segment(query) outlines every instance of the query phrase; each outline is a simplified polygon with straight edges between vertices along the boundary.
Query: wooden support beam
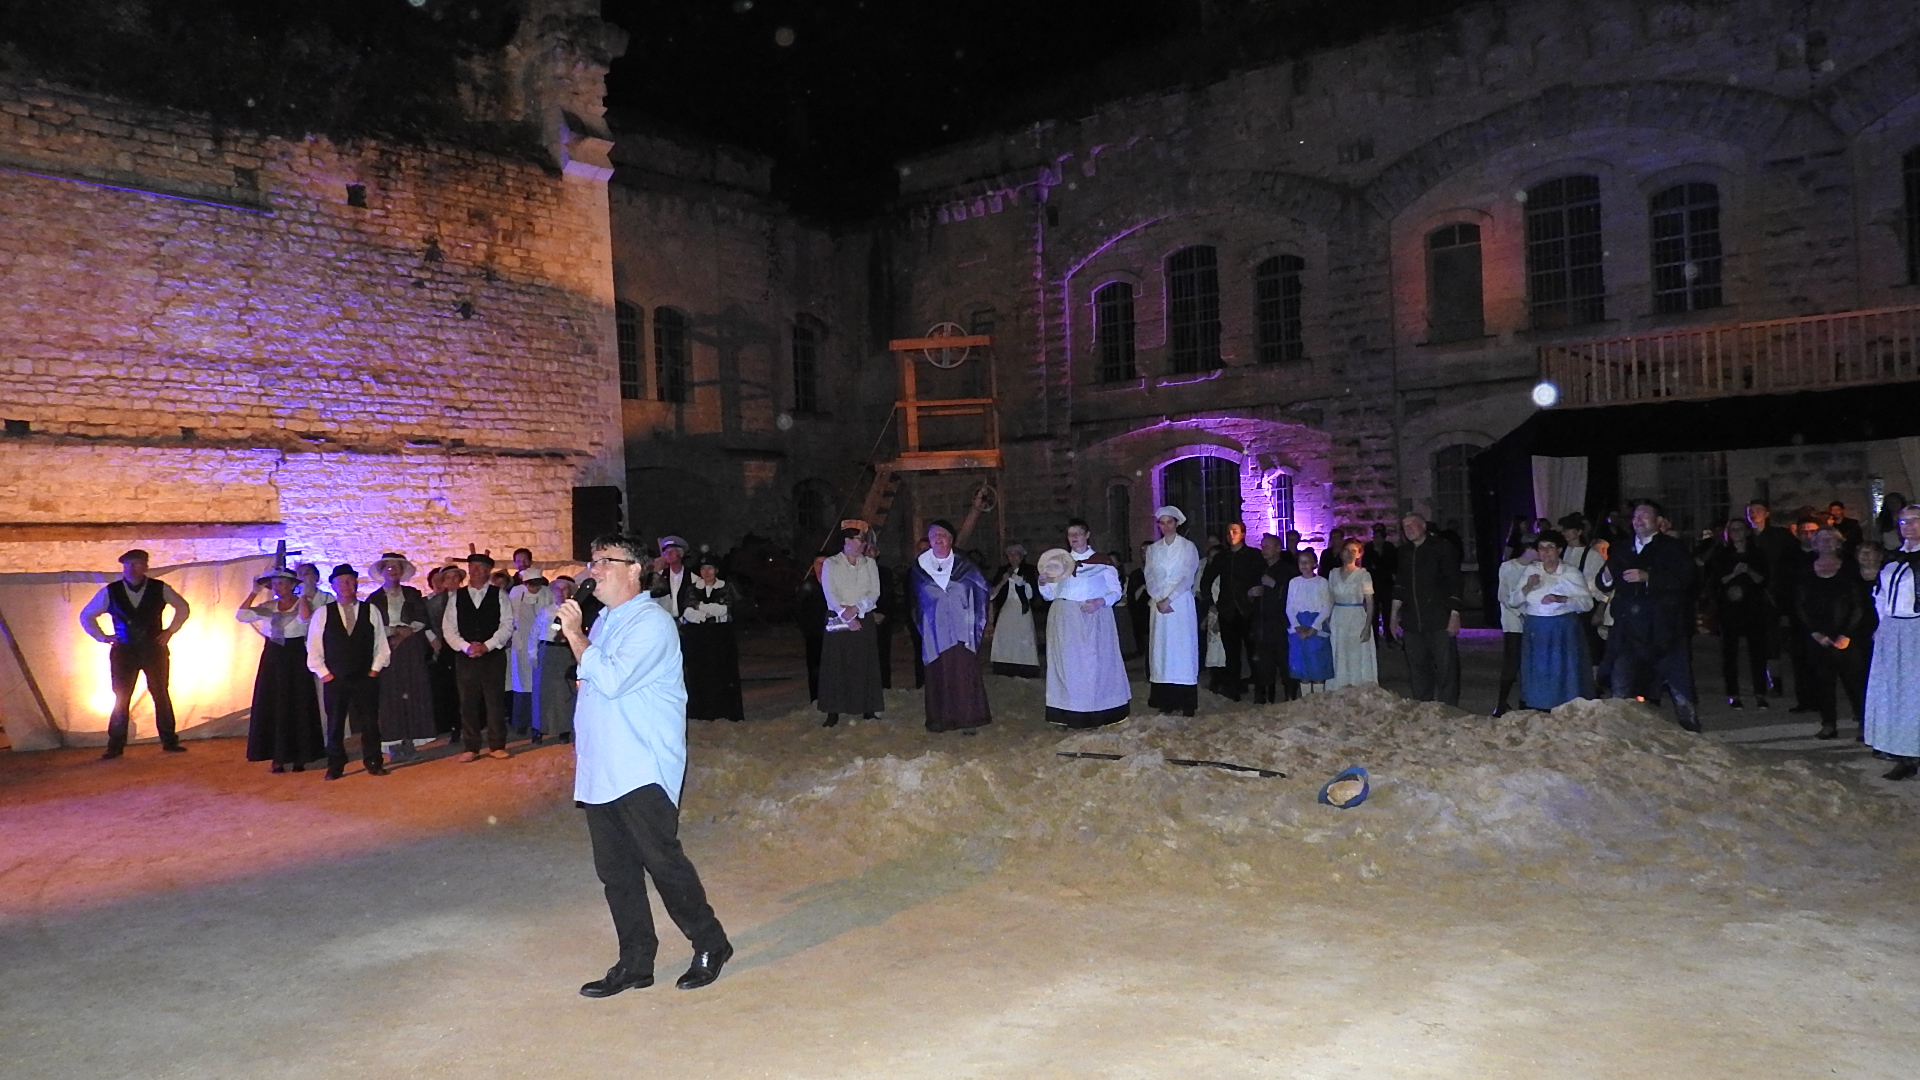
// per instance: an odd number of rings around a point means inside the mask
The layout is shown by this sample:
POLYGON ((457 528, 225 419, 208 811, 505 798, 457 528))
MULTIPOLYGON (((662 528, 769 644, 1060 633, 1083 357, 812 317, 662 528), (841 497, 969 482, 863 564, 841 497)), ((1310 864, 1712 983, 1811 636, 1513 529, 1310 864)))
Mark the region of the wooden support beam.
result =
POLYGON ((963 335, 961 336, 900 339, 894 339, 889 342, 889 347, 892 351, 902 352, 974 347, 990 347, 995 339, 990 335, 963 335))
POLYGON ((907 472, 994 468, 1001 468, 1001 455, 999 450, 957 450, 953 451, 930 451, 901 453, 891 464, 895 470, 907 472))
POLYGON ((0 522, 0 542, 54 542, 165 539, 276 539, 286 536, 285 524, 278 522, 0 522))

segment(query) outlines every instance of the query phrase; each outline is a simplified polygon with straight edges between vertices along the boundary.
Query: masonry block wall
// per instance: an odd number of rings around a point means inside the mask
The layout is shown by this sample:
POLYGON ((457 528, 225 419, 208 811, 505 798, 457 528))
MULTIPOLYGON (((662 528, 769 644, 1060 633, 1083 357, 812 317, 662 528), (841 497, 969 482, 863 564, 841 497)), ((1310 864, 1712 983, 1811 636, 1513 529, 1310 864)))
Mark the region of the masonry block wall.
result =
MULTIPOLYGON (((419 560, 465 551, 468 541, 499 551, 529 545, 544 559, 567 556, 572 485, 623 484, 604 177, 524 156, 462 148, 270 137, 215 127, 203 117, 150 109, 43 85, 0 85, 0 289, 0 409, 13 426, 1 449, 0 524, 281 523, 288 541, 314 558, 364 560, 395 548, 419 560)), ((93 544, 0 542, 0 571, 109 567, 126 540, 93 544)), ((168 542, 147 543, 161 562, 258 550, 270 540, 168 542)))
POLYGON ((721 553, 752 532, 781 546, 812 552, 845 502, 858 507, 861 471, 874 437, 868 384, 890 359, 870 354, 859 247, 789 213, 769 196, 771 160, 733 147, 691 145, 648 134, 621 132, 615 146, 616 177, 610 189, 615 246, 614 277, 634 379, 622 404, 633 527, 648 538, 672 533, 721 553), (682 393, 662 384, 677 321, 683 327, 686 371, 682 393), (796 333, 805 335, 811 369, 797 373, 796 333))
POLYGON ((1111 102, 1085 118, 1049 120, 903 164, 904 210, 889 235, 902 320, 920 326, 984 305, 996 309, 996 362, 1009 464, 1003 474, 1018 538, 1050 537, 1071 513, 1099 522, 1108 489, 1129 478, 1134 536, 1144 536, 1166 455, 1220 449, 1260 463, 1241 473, 1246 514, 1272 514, 1259 485, 1275 468, 1296 474, 1296 516, 1310 537, 1330 527, 1392 520, 1403 508, 1443 517, 1458 507, 1435 468, 1456 447, 1485 447, 1532 415, 1539 346, 1556 342, 1920 302, 1906 270, 1903 155, 1920 144, 1920 10, 1903 0, 1713 3, 1702 0, 1532 0, 1472 6, 1431 24, 1245 72, 1205 87, 1111 102), (1527 191, 1569 174, 1598 177, 1606 309, 1601 320, 1556 329, 1533 318, 1528 302, 1527 191), (1695 182, 1718 188, 1725 302, 1708 310, 1661 315, 1654 304, 1649 200, 1656 192, 1695 182), (1221 369, 1174 373, 1166 330, 1168 256, 1199 244, 1217 253, 1221 369), (1431 324, 1427 246, 1435 229, 1456 222, 1479 229, 1485 332, 1444 342, 1431 324), (1300 259, 1301 357, 1263 365, 1256 356, 1255 267, 1278 254, 1300 259), (1136 369, 1130 378, 1102 378, 1094 332, 1093 292, 1115 282, 1133 289, 1136 369))

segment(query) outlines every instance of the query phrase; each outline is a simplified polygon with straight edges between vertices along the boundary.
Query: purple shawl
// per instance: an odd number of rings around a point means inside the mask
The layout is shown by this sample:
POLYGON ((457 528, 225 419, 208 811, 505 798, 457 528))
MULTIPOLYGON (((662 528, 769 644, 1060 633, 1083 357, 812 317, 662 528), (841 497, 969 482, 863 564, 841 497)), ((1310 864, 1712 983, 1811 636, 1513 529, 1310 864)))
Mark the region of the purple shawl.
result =
POLYGON ((977 653, 984 634, 989 604, 989 589, 982 572, 968 559, 957 554, 947 589, 942 590, 916 560, 911 564, 910 579, 915 617, 922 636, 922 661, 930 664, 955 643, 977 653))

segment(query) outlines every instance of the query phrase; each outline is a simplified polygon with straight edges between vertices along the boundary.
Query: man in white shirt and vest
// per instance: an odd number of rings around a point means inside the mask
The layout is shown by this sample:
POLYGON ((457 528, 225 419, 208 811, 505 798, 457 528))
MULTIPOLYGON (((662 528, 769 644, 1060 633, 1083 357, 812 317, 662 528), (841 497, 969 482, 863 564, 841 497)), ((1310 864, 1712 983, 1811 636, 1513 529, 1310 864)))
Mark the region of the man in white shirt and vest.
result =
POLYGON ((381 752, 378 676, 391 660, 385 621, 378 605, 359 599, 357 570, 347 563, 334 567, 329 579, 337 601, 322 606, 311 618, 306 639, 308 667, 321 682, 327 759, 326 781, 342 779, 346 763, 345 730, 349 719, 361 739, 361 756, 368 775, 387 776, 381 752))
POLYGON ((481 733, 484 725, 487 752, 490 758, 506 759, 506 685, 508 653, 515 627, 514 613, 502 589, 488 582, 494 566, 493 558, 483 553, 468 555, 468 585, 456 591, 443 616, 441 631, 447 646, 453 650, 465 752, 457 759, 463 762, 477 761, 482 751, 481 733))
POLYGON ((646 557, 639 539, 609 534, 590 545, 594 596, 605 605, 589 633, 583 630, 579 602, 569 599, 555 610, 578 667, 579 693, 574 715, 576 758, 575 800, 585 809, 596 867, 616 929, 620 958, 603 978, 581 986, 581 995, 597 999, 651 985, 658 944, 646 888, 650 876, 667 912, 694 947, 693 963, 675 984, 681 989, 696 989, 712 983, 734 951, 678 838, 678 810, 686 768, 686 690, 676 621, 645 594, 646 557))
POLYGON ((145 673, 163 751, 177 753, 186 750, 177 737, 175 716, 169 692, 170 653, 167 645, 191 614, 187 602, 166 583, 148 577, 149 553, 137 548, 120 555, 121 577, 102 588, 81 612, 80 623, 89 636, 110 645, 110 676, 114 699, 108 730, 108 744, 103 759, 120 758, 128 739, 130 704, 139 677, 145 673), (112 636, 100 632, 98 621, 102 614, 111 616, 112 636), (164 622, 167 607, 175 613, 170 625, 164 622))

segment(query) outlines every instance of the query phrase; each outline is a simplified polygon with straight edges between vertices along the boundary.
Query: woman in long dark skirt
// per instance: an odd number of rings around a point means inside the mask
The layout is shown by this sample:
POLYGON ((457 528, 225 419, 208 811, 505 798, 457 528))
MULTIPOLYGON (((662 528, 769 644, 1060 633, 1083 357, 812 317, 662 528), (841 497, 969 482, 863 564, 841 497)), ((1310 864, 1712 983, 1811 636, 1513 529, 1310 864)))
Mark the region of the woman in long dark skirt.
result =
POLYGON ((445 733, 451 742, 457 740, 461 726, 454 652, 446 647, 440 631, 446 607, 465 580, 465 570, 454 566, 445 566, 430 574, 428 581, 432 591, 425 599, 428 618, 426 635, 432 648, 429 664, 430 690, 432 699, 436 735, 445 733))
POLYGON ((984 682, 984 665, 979 654, 986 624, 989 593, 987 582, 977 565, 953 549, 954 528, 946 521, 934 521, 928 529, 929 550, 921 554, 912 569, 910 582, 925 663, 926 727, 931 731, 970 730, 992 722, 984 682))
POLYGON ((835 726, 842 712, 855 712, 868 719, 875 716, 884 708, 875 631, 868 617, 881 599, 877 563, 866 555, 862 528, 842 527, 843 551, 824 561, 819 575, 828 613, 825 620, 818 709, 827 715, 823 726, 835 726))
POLYGON ((416 743, 433 741, 437 732, 430 665, 432 650, 424 632, 428 625, 427 605, 421 591, 404 583, 417 573, 415 565, 398 553, 388 552, 373 564, 373 572, 380 575, 384 584, 367 599, 381 608, 388 634, 390 660, 377 681, 379 693, 378 713, 381 737, 394 743, 390 759, 403 762, 417 756, 416 743))
POLYGON ((718 577, 718 568, 711 560, 703 557, 697 565, 695 580, 689 585, 689 602, 681 614, 681 637, 688 699, 687 719, 743 721, 744 715, 737 645, 731 614, 738 601, 734 588, 718 577))
POLYGON ((290 571, 278 568, 261 577, 238 609, 237 619, 254 627, 265 640, 256 676, 248 734, 247 761, 271 761, 271 772, 303 771, 306 763, 324 755, 318 689, 306 662, 307 622, 300 617, 300 603, 294 592, 299 579, 290 571), (255 604, 263 587, 272 589, 265 602, 255 604))
POLYGON ((1804 570, 1795 591, 1797 619, 1809 636, 1807 655, 1813 701, 1822 721, 1816 738, 1836 739, 1838 706, 1837 683, 1844 688, 1858 716, 1864 719, 1865 680, 1867 671, 1863 643, 1872 633, 1872 598, 1868 585, 1842 555, 1845 539, 1837 529, 1823 528, 1814 537, 1816 560, 1804 570))

